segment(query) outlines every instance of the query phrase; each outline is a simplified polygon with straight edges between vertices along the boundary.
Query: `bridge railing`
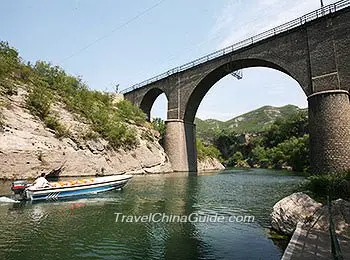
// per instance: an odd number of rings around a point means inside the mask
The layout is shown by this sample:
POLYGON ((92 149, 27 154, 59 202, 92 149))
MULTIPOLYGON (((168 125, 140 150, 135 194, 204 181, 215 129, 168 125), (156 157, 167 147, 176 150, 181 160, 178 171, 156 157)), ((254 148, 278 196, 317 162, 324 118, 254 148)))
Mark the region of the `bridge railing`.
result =
POLYGON ((331 207, 332 207, 332 203, 330 197, 331 196, 327 196, 328 209, 329 219, 329 230, 331 245, 331 253, 334 260, 344 260, 344 259, 340 245, 338 240, 337 235, 335 230, 334 221, 333 215, 331 207))
POLYGON ((191 68, 203 63, 238 50, 268 38, 287 31, 302 25, 306 23, 321 17, 340 10, 350 6, 350 0, 342 0, 335 3, 328 5, 304 15, 298 18, 261 33, 232 45, 216 51, 192 61, 175 68, 171 69, 166 72, 153 77, 132 86, 121 91, 121 93, 126 93, 154 82, 167 77, 173 74, 184 71, 191 68))

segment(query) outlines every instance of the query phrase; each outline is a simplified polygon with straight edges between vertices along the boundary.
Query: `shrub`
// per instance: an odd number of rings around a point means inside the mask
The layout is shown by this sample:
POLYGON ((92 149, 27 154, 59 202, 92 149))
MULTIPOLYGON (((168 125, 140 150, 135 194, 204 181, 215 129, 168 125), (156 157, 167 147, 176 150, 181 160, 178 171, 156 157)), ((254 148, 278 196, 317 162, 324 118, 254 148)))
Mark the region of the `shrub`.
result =
POLYGON ((197 151, 197 156, 199 160, 202 160, 209 157, 214 158, 220 159, 221 155, 220 152, 215 146, 211 145, 206 146, 203 143, 200 139, 197 139, 196 143, 197 151))
POLYGON ((9 46, 10 45, 6 42, 1 41, 0 44, 0 85, 4 85, 2 84, 8 79, 13 77, 17 70, 20 62, 20 59, 17 50, 9 46))
POLYGON ((37 116, 42 120, 44 121, 47 116, 48 116, 53 99, 53 94, 46 88, 45 83, 41 82, 41 83, 32 88, 29 93, 26 100, 26 103, 29 109, 33 114, 37 116))
POLYGON ((155 118, 154 120, 153 118, 152 124, 153 128, 159 132, 159 143, 163 146, 164 146, 164 142, 166 133, 166 126, 164 121, 160 118, 155 118))
POLYGON ((311 192, 315 197, 322 200, 326 200, 327 196, 328 196, 333 200, 338 198, 342 198, 348 200, 350 199, 350 171, 339 174, 334 173, 319 175, 315 175, 308 177, 306 183, 301 187, 311 192))
POLYGON ((88 130, 83 134, 82 138, 86 140, 93 140, 98 138, 99 136, 100 135, 96 132, 90 129, 88 130))
POLYGON ((133 105, 130 101, 126 100, 122 100, 116 104, 117 109, 117 113, 119 117, 120 120, 128 122, 134 122, 138 125, 143 125, 146 121, 146 116, 144 112, 139 108, 133 105))
POLYGON ((131 148, 137 145, 137 139, 135 134, 123 124, 121 123, 114 123, 111 125, 109 125, 104 134, 104 137, 108 140, 110 145, 114 148, 118 148, 122 146, 126 148, 131 148))
POLYGON ((57 137, 61 138, 62 137, 68 137, 70 136, 70 132, 69 131, 64 125, 60 123, 57 117, 53 116, 47 116, 44 120, 45 125, 49 128, 55 131, 57 137))
POLYGON ((18 91, 18 88, 12 83, 14 82, 7 81, 3 81, 1 84, 3 90, 1 91, 6 95, 10 96, 14 95, 17 95, 18 91))

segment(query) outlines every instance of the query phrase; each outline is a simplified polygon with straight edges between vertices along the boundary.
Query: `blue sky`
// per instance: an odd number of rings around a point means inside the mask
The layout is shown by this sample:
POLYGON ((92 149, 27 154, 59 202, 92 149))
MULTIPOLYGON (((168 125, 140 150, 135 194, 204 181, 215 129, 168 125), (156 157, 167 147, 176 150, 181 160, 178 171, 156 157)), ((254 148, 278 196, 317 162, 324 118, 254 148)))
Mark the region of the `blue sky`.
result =
MULTIPOLYGON (((120 84, 120 90, 175 67, 295 18, 320 7, 320 0, 218 0, 214 1, 192 0, 98 0, 59 0, 55 1, 39 0, 25 1, 1 0, 2 14, 0 18, 0 40, 7 41, 18 50, 25 61, 45 60, 60 66, 69 74, 82 76, 91 89, 113 92, 115 84, 120 84)), ((227 76, 214 85, 200 105, 197 116, 203 119, 210 118, 226 120, 240 114, 264 105, 278 105, 293 104, 303 107, 307 106, 306 97, 297 83, 290 77, 280 72, 264 68, 255 68, 243 70, 244 78, 239 81, 231 76, 227 76)), ((152 116, 165 117, 166 111, 166 101, 164 96, 158 99, 152 110, 152 116)), ((337 1, 323 0, 326 5, 337 1)))

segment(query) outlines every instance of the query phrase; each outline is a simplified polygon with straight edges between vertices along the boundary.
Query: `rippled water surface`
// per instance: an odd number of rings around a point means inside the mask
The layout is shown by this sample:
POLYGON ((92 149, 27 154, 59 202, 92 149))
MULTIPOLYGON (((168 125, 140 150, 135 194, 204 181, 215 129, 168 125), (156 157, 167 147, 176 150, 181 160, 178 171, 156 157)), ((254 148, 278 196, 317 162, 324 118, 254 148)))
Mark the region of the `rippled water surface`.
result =
MULTIPOLYGON (((27 203, 0 203, 0 259, 173 259, 280 259, 283 252, 269 237, 268 231, 271 208, 278 200, 291 193, 303 178, 283 172, 264 170, 226 170, 221 172, 196 176, 187 174, 136 176, 124 190, 104 193, 94 197, 76 200, 53 202, 27 203), (152 223, 128 223, 116 218, 118 212, 124 215, 133 215, 140 216, 158 213, 170 215, 187 216, 194 212, 204 216, 222 216, 226 219, 230 216, 254 216, 256 220, 252 223, 223 222, 219 223, 206 222, 196 223, 166 223, 162 222, 152 223)), ((1 194, 8 190, 9 183, 2 183, 0 187, 1 194)))

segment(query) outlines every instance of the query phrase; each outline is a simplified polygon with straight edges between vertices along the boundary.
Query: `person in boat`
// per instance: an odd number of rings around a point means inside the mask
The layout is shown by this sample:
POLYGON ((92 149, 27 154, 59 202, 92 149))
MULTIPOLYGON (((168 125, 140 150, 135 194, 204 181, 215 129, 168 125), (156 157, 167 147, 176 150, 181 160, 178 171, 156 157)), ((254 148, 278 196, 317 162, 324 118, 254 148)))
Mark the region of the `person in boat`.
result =
POLYGON ((45 173, 43 172, 40 177, 36 179, 32 185, 32 187, 37 188, 39 188, 50 187, 50 183, 46 180, 45 175, 45 173))

